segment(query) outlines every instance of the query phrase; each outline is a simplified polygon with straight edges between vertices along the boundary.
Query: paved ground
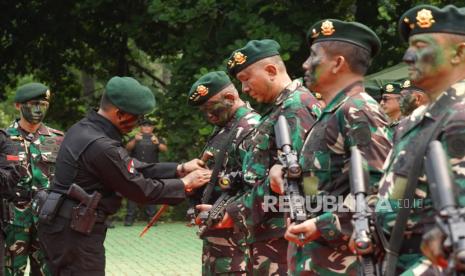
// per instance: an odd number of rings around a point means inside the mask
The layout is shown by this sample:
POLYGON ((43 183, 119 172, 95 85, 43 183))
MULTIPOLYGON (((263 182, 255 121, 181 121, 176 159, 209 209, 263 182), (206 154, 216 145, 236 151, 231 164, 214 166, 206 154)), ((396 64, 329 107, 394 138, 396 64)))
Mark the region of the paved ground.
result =
POLYGON ((116 223, 116 228, 112 229, 108 229, 107 238, 105 242, 106 252, 106 275, 113 275, 186 275, 201 275, 201 241, 195 234, 196 229, 187 227, 182 223, 162 223, 152 228, 140 239, 139 234, 146 224, 138 223, 130 227, 125 227, 120 223, 116 223))

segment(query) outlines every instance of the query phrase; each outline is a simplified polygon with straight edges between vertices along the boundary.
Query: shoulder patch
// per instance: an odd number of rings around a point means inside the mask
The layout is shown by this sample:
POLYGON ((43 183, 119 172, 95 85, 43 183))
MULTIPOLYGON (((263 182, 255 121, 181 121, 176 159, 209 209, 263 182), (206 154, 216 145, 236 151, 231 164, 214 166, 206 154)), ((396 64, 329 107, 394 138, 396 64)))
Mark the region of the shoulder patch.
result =
POLYGON ((130 174, 134 174, 135 172, 135 168, 133 159, 131 159, 128 161, 127 168, 127 169, 130 174))

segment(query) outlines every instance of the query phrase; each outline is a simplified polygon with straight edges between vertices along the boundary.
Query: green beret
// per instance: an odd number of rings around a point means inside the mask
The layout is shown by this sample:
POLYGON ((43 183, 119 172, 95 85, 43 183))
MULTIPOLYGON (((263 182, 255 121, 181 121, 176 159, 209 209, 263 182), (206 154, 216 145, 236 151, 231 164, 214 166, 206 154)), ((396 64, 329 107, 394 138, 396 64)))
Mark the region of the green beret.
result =
POLYGON ((373 57, 381 50, 381 43, 378 37, 369 27, 357 22, 347 22, 335 19, 324 19, 314 24, 309 30, 307 34, 307 39, 309 42, 310 46, 315 43, 325 41, 339 41, 349 43, 364 48, 370 52, 371 57, 373 57))
POLYGON ((105 94, 111 103, 123 111, 135 115, 141 115, 149 113, 155 108, 155 99, 153 94, 149 88, 140 84, 138 81, 130 77, 119 77, 115 76, 108 81, 105 88, 105 94))
POLYGON ((238 49, 233 52, 229 58, 227 65, 228 72, 231 76, 236 77, 237 73, 243 70, 247 67, 256 62, 262 59, 273 56, 279 55, 279 51, 280 47, 279 43, 274 40, 268 39, 264 39, 262 40, 252 40, 247 43, 243 48, 238 49))
POLYGON ((149 118, 144 118, 141 120, 140 121, 139 125, 148 125, 153 126, 155 124, 154 121, 153 121, 149 118))
POLYGON ((39 83, 29 83, 19 87, 16 92, 14 100, 17 103, 23 103, 33 99, 40 98, 42 98, 48 101, 50 98, 50 91, 48 87, 43 84, 39 83))
POLYGON ((408 41, 409 37, 416 34, 429 33, 447 33, 465 35, 465 10, 452 5, 448 5, 441 9, 437 7, 429 5, 419 5, 407 11, 400 17, 399 24, 399 31, 400 35, 404 41, 408 41))
POLYGON ((230 79, 227 74, 223 71, 214 71, 206 74, 196 81, 192 86, 189 92, 188 99, 188 104, 195 106, 201 105, 208 101, 211 97, 215 95, 221 91, 232 83, 230 79))
POLYGON ((403 81, 401 85, 401 89, 404 90, 414 90, 419 92, 423 92, 424 93, 423 89, 420 88, 412 84, 410 80, 407 79, 403 81))
POLYGON ((382 89, 378 85, 370 84, 365 84, 365 91, 374 99, 379 103, 381 101, 382 97, 382 89))
POLYGON ((382 93, 385 94, 393 94, 400 95, 401 90, 401 84, 397 82, 390 82, 386 84, 382 87, 382 93))

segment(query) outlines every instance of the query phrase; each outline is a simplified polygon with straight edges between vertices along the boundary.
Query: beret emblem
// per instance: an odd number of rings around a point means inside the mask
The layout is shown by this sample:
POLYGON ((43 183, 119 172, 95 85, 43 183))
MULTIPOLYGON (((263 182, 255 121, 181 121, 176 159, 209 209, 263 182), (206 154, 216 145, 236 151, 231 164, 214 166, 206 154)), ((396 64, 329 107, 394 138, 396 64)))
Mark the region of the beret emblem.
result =
POLYGON ((239 52, 236 52, 234 55, 234 62, 239 65, 245 63, 247 59, 247 55, 246 57, 243 53, 239 52))
POLYGON ((231 68, 237 65, 240 65, 246 62, 247 58, 248 57, 239 51, 235 53, 234 53, 233 57, 228 62, 228 66, 231 68))
POLYGON ((203 85, 199 85, 196 90, 196 92, 199 94, 197 95, 204 96, 208 94, 208 89, 207 87, 203 85))
POLYGON ((321 26, 321 33, 326 36, 332 35, 335 31, 334 27, 332 22, 328 20, 327 20, 323 22, 321 26))
POLYGON ((47 90, 46 92, 45 99, 48 100, 49 100, 51 95, 50 90, 47 90))
POLYGON ((416 16, 417 24, 420 28, 430 28, 435 22, 431 10, 425 9, 421 9, 423 10, 418 11, 416 16))
POLYGON ((386 92, 393 92, 394 90, 394 86, 391 84, 386 85, 386 89, 385 87, 386 92))
POLYGON ((410 80, 405 80, 405 81, 402 86, 403 88, 407 88, 411 86, 410 80))

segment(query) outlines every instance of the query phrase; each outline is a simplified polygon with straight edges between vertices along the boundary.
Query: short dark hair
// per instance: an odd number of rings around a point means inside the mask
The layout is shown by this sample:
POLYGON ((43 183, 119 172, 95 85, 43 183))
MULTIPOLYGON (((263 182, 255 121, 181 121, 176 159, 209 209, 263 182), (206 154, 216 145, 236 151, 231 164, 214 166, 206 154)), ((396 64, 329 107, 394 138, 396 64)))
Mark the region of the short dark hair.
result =
POLYGON ((101 98, 100 103, 100 109, 105 110, 103 111, 108 111, 110 108, 114 107, 113 103, 112 103, 104 92, 101 98))
POLYGON ((363 48, 346 42, 340 41, 322 41, 324 42, 319 42, 324 49, 327 54, 333 56, 337 55, 344 56, 352 72, 361 75, 365 75, 368 69, 371 64, 371 55, 369 50, 363 48))

